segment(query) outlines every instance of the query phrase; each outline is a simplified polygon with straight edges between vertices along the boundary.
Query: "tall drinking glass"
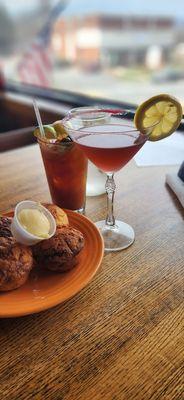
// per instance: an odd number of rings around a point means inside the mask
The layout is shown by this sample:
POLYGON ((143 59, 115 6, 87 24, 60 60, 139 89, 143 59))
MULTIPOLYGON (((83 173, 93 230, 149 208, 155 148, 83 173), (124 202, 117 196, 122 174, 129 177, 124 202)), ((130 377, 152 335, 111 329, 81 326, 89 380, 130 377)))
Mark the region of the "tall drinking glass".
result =
POLYGON ((48 183, 53 203, 63 208, 67 208, 82 213, 85 211, 86 187, 87 165, 87 159, 84 153, 76 143, 70 140, 64 140, 60 141, 54 140, 46 140, 43 138, 37 138, 40 148, 44 165, 48 183))
POLYGON ((127 164, 146 142, 147 136, 135 129, 136 128, 125 120, 126 112, 120 114, 119 110, 106 110, 102 108, 95 108, 83 107, 71 110, 62 122, 68 133, 76 144, 95 165, 107 174, 107 178, 105 187, 107 195, 107 215, 105 220, 99 221, 96 224, 100 230, 104 239, 105 246, 105 250, 115 251, 127 248, 133 243, 135 236, 133 228, 123 221, 115 220, 113 209, 113 205, 115 189, 114 173, 120 170, 123 166, 127 164))

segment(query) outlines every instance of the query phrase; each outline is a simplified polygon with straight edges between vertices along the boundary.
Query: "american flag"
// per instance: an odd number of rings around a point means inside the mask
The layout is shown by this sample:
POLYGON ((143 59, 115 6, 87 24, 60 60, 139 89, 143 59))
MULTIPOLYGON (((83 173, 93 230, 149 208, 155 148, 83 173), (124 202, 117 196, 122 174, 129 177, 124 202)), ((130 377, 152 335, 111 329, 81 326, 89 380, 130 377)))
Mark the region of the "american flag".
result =
POLYGON ((65 7, 67 2, 62 1, 57 4, 51 11, 48 20, 42 29, 36 37, 30 46, 25 52, 21 60, 18 65, 18 74, 21 82, 23 83, 35 85, 45 87, 49 87, 51 84, 51 80, 53 65, 52 56, 51 52, 49 48, 50 40, 53 24, 65 7))

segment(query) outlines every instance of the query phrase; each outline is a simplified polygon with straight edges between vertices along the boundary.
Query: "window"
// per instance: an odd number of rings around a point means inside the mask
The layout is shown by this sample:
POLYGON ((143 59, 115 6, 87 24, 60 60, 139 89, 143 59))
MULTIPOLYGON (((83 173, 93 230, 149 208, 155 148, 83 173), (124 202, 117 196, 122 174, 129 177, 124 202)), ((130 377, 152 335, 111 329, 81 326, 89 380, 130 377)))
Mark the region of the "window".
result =
POLYGON ((104 1, 94 0, 90 2, 83 0, 67 0, 63 1, 45 0, 33 0, 27 3, 23 0, 7 2, 6 0, 0 0, 0 65, 7 79, 18 82, 22 81, 36 85, 56 89, 112 100, 137 104, 154 94, 165 92, 175 95, 182 101, 184 90, 184 15, 183 0, 177 0, 170 2, 166 0, 150 2, 146 0, 122 0, 104 1))

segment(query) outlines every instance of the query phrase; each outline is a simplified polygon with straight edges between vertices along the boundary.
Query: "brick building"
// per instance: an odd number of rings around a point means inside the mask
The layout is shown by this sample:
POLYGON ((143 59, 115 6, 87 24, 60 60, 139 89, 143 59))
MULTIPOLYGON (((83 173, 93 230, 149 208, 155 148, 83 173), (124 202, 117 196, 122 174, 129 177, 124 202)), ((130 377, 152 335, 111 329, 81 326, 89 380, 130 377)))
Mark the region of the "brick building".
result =
POLYGON ((140 64, 144 63, 147 51, 151 46, 156 45, 161 47, 165 56, 169 54, 170 49, 174 44, 174 39, 175 27, 173 19, 168 17, 133 17, 111 16, 92 15, 80 17, 62 18, 57 21, 54 28, 52 39, 52 46, 57 58, 80 66, 93 68, 98 67, 122 65, 140 64))

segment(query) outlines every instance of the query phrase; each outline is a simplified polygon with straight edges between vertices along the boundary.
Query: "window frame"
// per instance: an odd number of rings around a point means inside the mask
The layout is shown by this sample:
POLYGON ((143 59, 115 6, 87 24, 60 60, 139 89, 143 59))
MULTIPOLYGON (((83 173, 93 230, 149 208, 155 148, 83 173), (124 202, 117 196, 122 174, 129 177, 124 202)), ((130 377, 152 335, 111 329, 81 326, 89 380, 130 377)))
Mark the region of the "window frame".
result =
MULTIPOLYGON (((135 112, 137 105, 125 102, 115 101, 110 99, 108 100, 104 98, 88 96, 76 92, 46 88, 38 86, 18 83, 11 80, 7 80, 4 86, 4 90, 15 94, 27 96, 31 98, 38 98, 47 101, 55 103, 60 104, 65 107, 70 108, 80 107, 85 106, 96 106, 118 108, 128 110, 128 114, 126 115, 126 119, 133 120, 134 118, 135 112)), ((177 130, 184 131, 184 120, 182 120, 177 130)))

